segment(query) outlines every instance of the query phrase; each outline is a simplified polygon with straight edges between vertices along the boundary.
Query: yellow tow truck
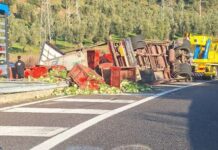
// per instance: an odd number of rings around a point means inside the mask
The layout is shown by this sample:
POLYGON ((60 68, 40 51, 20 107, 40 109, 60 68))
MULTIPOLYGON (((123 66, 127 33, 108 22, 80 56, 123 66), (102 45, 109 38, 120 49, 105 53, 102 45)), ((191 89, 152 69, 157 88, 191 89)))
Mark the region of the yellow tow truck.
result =
POLYGON ((194 50, 193 62, 192 66, 193 70, 193 77, 196 79, 212 79, 218 76, 218 38, 215 38, 211 36, 197 35, 190 35, 190 41, 191 45, 195 47, 194 50))

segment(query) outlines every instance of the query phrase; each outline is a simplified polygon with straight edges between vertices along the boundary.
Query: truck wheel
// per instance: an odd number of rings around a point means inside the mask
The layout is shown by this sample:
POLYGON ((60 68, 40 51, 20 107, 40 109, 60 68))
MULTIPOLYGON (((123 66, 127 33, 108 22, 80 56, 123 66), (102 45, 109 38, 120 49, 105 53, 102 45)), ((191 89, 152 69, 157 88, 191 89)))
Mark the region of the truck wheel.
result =
POLYGON ((212 80, 214 78, 213 75, 209 75, 211 76, 203 76, 203 80, 212 80))

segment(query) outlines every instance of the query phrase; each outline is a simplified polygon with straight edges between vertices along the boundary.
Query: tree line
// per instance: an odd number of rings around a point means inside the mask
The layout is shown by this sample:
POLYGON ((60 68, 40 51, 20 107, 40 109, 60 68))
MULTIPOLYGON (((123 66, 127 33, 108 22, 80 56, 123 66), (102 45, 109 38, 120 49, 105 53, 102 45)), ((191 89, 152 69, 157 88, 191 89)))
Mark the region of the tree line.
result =
MULTIPOLYGON (((121 38, 137 34, 143 34, 146 39, 157 39, 161 40, 166 39, 174 39, 178 36, 182 36, 186 32, 201 34, 207 34, 217 36, 218 34, 218 0, 206 0, 202 1, 198 0, 109 0, 50 0, 50 14, 49 18, 51 27, 51 37, 53 41, 60 40, 67 41, 73 44, 88 43, 95 43, 108 40, 110 34, 121 38)), ((42 6, 41 0, 11 0, 10 3, 11 14, 9 18, 10 27, 9 32, 9 44, 20 43, 24 48, 27 44, 36 46, 40 44, 40 30, 41 23, 40 19, 42 6)))

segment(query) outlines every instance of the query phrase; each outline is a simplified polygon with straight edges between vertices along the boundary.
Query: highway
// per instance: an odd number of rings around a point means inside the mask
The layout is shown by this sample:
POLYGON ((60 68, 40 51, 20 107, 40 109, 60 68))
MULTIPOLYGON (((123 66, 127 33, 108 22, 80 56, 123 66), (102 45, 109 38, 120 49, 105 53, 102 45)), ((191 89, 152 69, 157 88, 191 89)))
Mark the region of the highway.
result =
POLYGON ((5 107, 0 107, 0 146, 2 150, 45 150, 49 149, 58 150, 131 150, 131 149, 138 150, 215 150, 218 146, 218 85, 218 81, 210 82, 179 83, 157 86, 155 92, 142 94, 110 95, 74 96, 61 97, 23 104, 5 107))

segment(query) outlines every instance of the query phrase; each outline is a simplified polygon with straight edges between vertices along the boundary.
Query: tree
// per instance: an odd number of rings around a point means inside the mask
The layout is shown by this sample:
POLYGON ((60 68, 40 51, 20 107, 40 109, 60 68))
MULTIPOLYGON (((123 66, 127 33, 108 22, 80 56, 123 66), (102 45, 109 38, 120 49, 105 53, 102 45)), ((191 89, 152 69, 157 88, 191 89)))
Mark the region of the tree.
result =
MULTIPOLYGON (((199 0, 120 0, 122 1, 115 0, 56 0, 51 2, 51 12, 52 16, 51 25, 52 37, 55 41, 59 39, 81 45, 84 41, 97 42, 107 40, 110 34, 114 34, 119 37, 125 37, 136 34, 144 34, 146 38, 155 39, 175 38, 175 35, 183 35, 184 32, 207 34, 218 35, 218 15, 217 11, 218 7, 218 0, 206 0, 202 5, 202 16, 199 15, 199 0)), ((9 18, 10 22, 10 45, 17 42, 22 43, 24 49, 26 44, 37 45, 40 31, 39 27, 40 23, 40 0, 29 0, 22 4, 20 1, 12 0, 10 4, 11 10, 12 12, 9 18)))

